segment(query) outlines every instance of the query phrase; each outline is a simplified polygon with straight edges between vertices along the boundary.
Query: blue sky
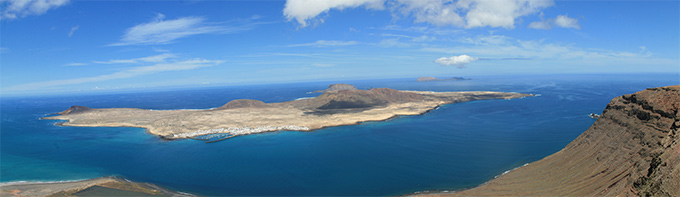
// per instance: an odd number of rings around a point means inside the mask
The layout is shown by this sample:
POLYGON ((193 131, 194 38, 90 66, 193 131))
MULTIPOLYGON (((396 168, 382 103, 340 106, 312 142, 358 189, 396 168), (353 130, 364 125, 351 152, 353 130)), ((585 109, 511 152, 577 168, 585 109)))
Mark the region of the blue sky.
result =
POLYGON ((584 73, 680 73, 680 18, 678 1, 610 1, 447 0, 329 0, 309 1, 299 0, 277 1, 132 1, 2 0, 0 4, 0 93, 4 95, 65 93, 179 86, 217 86, 222 85, 437 76, 464 76, 584 73))

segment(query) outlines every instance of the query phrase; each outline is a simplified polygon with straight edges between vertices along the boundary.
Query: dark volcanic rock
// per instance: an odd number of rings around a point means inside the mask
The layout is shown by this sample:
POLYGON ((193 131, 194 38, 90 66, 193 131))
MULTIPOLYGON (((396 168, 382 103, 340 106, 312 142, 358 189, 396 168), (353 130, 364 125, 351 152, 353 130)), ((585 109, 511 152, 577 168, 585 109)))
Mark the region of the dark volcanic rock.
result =
POLYGON ((83 112, 91 110, 91 108, 83 106, 71 106, 70 108, 64 111, 58 113, 58 114, 63 115, 70 114, 74 114, 83 112))
POLYGON ((314 100, 323 104, 316 109, 339 109, 362 108, 367 108, 380 107, 390 103, 397 103, 423 100, 423 96, 418 94, 405 92, 387 88, 375 88, 377 89, 365 90, 351 90, 327 92, 314 99, 314 100))
POLYGON ((267 104, 263 102, 258 100, 246 99, 236 99, 238 100, 233 100, 222 106, 216 109, 226 109, 245 108, 260 108, 267 107, 267 104))
POLYGON ((600 118, 586 131, 560 151, 543 159, 512 171, 484 185, 474 189, 455 193, 455 195, 490 196, 526 195, 543 196, 655 196, 680 196, 680 130, 680 86, 670 86, 668 87, 652 88, 633 94, 616 97, 607 105, 600 118))

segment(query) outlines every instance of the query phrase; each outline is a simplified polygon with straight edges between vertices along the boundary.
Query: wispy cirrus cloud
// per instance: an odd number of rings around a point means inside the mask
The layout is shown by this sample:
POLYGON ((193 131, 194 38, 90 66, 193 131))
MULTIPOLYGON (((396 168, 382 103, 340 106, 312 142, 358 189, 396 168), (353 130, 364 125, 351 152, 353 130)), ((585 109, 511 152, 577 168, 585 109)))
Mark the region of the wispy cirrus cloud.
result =
POLYGON ((72 63, 64 64, 64 66, 83 66, 88 65, 87 63, 73 62, 72 63))
POLYGON ((245 24, 228 26, 224 23, 208 23, 204 17, 197 17, 193 16, 180 18, 171 20, 164 20, 165 16, 159 13, 152 21, 134 26, 126 30, 120 41, 109 45, 110 46, 143 45, 158 45, 171 43, 178 39, 190 36, 202 34, 217 33, 223 34, 228 33, 235 33, 250 30, 260 23, 249 22, 252 20, 259 19, 259 17, 247 19, 249 21, 245 24))
POLYGON ((347 41, 327 40, 318 40, 318 41, 310 43, 299 44, 287 45, 289 47, 302 47, 306 46, 317 47, 327 47, 342 46, 346 46, 355 45, 359 43, 355 41, 347 41))
POLYGON ((93 63, 102 64, 124 64, 145 63, 154 63, 163 62, 170 58, 172 58, 176 57, 176 55, 171 53, 166 53, 158 55, 157 55, 139 58, 127 59, 118 59, 103 61, 93 61, 93 63))
POLYGON ((72 37, 76 30, 77 31, 79 28, 79 26, 74 26, 76 27, 72 27, 68 34, 68 37, 72 37))
MULTIPOLYGON (((178 59, 167 60, 162 54, 158 56, 152 56, 148 57, 131 59, 132 61, 122 61, 126 63, 135 62, 146 62, 151 64, 142 66, 132 67, 116 72, 109 74, 95 76, 70 79, 57 80, 37 82, 22 84, 7 88, 8 91, 18 91, 37 90, 56 87, 105 81, 117 79, 122 79, 142 76, 164 72, 192 70, 205 67, 210 67, 221 64, 225 61, 221 60, 210 60, 199 58, 178 60, 178 59)), ((82 63, 72 63, 74 67, 82 63)))
POLYGON ((16 19, 32 15, 41 15, 47 12, 48 10, 57 8, 67 4, 70 0, 4 0, 0 2, 0 7, 3 8, 0 14, 0 20, 12 19, 16 19))

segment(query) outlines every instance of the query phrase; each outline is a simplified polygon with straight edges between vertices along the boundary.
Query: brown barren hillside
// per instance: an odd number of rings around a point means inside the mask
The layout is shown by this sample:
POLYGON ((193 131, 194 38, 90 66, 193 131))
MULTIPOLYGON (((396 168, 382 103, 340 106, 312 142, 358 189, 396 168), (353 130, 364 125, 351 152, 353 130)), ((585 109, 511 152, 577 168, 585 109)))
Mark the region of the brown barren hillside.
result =
POLYGON ((614 98, 607 106, 602 115, 590 128, 560 151, 543 159, 512 171, 479 187, 469 190, 453 193, 432 195, 497 196, 637 196, 680 196, 680 150, 678 133, 680 126, 680 86, 670 86, 668 87, 652 88, 632 94, 614 98))

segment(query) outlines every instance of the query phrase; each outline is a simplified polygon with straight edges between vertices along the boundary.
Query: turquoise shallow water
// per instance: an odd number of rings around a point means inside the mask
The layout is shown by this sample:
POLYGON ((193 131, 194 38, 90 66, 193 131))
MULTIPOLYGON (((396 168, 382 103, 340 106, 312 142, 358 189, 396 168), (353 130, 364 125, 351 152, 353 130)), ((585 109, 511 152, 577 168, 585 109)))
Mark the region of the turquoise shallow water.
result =
POLYGON ((588 117, 588 113, 600 113, 613 97, 638 91, 650 87, 679 84, 677 75, 557 75, 549 76, 478 77, 469 81, 417 82, 413 79, 399 79, 360 81, 346 81, 360 88, 385 87, 408 90, 455 91, 482 90, 533 93, 541 96, 521 99, 477 101, 447 105, 421 116, 405 116, 383 122, 372 122, 355 125, 329 128, 311 132, 276 132, 238 137, 215 143, 208 144, 194 140, 163 141, 139 128, 86 128, 54 126, 55 121, 38 120, 47 114, 64 110, 73 104, 99 108, 110 107, 133 107, 151 109, 196 109, 217 107, 233 99, 245 98, 262 100, 266 102, 279 102, 317 95, 306 92, 325 88, 329 82, 227 87, 93 95, 5 98, 1 99, 0 150, 0 182, 73 180, 113 175, 120 176, 136 181, 149 182, 181 191, 205 195, 396 195, 428 190, 455 190, 479 185, 508 170, 542 158, 559 150, 588 128, 595 121, 588 117))

